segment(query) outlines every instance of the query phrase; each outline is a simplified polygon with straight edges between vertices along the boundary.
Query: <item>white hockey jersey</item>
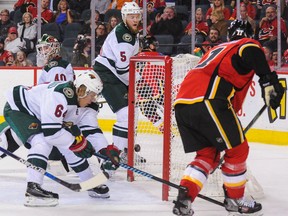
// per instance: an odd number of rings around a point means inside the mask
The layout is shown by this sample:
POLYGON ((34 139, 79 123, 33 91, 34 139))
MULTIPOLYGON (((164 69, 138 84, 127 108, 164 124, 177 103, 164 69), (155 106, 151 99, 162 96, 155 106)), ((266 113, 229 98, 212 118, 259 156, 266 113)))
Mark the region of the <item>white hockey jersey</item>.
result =
POLYGON ((44 68, 43 66, 42 72, 38 80, 38 84, 46 83, 54 81, 73 81, 74 79, 74 72, 72 66, 68 61, 64 60, 60 57, 57 57, 48 62, 48 63, 44 68))
POLYGON ((125 26, 124 23, 120 23, 110 32, 105 41, 99 54, 95 60, 110 69, 125 85, 129 85, 129 68, 130 58, 135 55, 139 52, 139 40, 136 35, 131 33, 125 26))
POLYGON ((90 109, 82 109, 78 107, 77 96, 72 82, 54 82, 46 84, 42 84, 32 87, 17 86, 7 93, 7 100, 12 109, 21 111, 34 116, 41 121, 41 127, 43 131, 46 142, 52 145, 57 145, 61 144, 62 147, 67 148, 74 142, 75 138, 70 132, 63 128, 63 125, 86 125, 87 127, 96 128, 98 127, 96 119, 97 119, 97 112, 93 111, 90 109))

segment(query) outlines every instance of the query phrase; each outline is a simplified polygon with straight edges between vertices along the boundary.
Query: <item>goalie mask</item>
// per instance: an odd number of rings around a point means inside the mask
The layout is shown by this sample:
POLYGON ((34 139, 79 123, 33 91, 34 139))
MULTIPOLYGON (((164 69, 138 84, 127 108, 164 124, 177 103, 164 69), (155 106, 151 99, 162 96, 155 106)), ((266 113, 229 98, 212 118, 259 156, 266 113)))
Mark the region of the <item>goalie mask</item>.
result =
POLYGON ((46 34, 42 34, 44 35, 38 41, 37 46, 36 44, 37 57, 42 58, 40 59, 50 60, 55 57, 60 55, 60 44, 58 40, 54 37, 50 35, 46 34))
POLYGON ((83 98, 87 96, 90 92, 93 92, 97 94, 95 95, 99 95, 101 92, 103 88, 103 84, 98 74, 91 70, 87 70, 82 72, 77 75, 74 81, 74 85, 76 89, 77 94, 79 98, 83 98))
POLYGON ((230 26, 228 29, 228 37, 230 41, 235 40, 241 39, 244 38, 253 38, 253 31, 252 27, 250 23, 246 21, 236 20, 234 20, 230 25, 230 26))
POLYGON ((141 41, 141 45, 142 51, 148 50, 149 51, 156 51, 156 50, 159 46, 159 42, 157 40, 154 36, 150 36, 148 35, 144 37, 141 41), (152 45, 154 46, 151 46, 152 45))

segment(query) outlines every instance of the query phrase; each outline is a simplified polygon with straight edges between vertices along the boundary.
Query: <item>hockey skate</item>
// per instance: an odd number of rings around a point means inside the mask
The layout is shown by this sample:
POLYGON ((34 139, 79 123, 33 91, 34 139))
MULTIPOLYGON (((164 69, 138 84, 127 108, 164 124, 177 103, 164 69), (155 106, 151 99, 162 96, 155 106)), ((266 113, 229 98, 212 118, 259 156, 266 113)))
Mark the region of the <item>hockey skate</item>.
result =
POLYGON ((28 182, 26 191, 25 196, 25 201, 24 206, 31 207, 53 207, 58 205, 58 202, 59 198, 58 194, 42 189, 40 185, 37 183, 32 182, 28 182))
POLYGON ((101 185, 100 185, 92 189, 88 190, 88 193, 90 197, 95 198, 108 198, 110 197, 109 190, 108 186, 107 186, 103 184, 101 185))
POLYGON ((227 215, 231 216, 235 216, 239 215, 243 216, 247 215, 248 216, 254 215, 252 216, 260 216, 264 214, 261 212, 262 206, 260 203, 258 203, 253 199, 252 198, 249 200, 243 197, 244 198, 238 199, 234 199, 228 198, 226 197, 224 201, 225 209, 230 213, 227 215))
POLYGON ((174 199, 173 203, 175 204, 173 208, 173 214, 183 216, 192 216, 194 213, 193 208, 192 210, 191 200, 187 195, 187 188, 183 187, 182 186, 179 190, 179 194, 178 194, 176 202, 174 199))

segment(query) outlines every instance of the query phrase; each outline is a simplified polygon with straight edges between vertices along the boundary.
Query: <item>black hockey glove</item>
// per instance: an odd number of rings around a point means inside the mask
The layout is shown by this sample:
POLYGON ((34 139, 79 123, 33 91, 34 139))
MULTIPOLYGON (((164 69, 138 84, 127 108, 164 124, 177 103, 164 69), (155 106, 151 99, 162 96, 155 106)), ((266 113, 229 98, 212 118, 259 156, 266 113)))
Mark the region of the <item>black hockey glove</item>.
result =
POLYGON ((275 71, 274 71, 269 74, 263 75, 265 76, 260 77, 259 82, 260 85, 262 89, 262 98, 263 98, 265 103, 267 106, 271 106, 274 110, 278 108, 279 106, 284 93, 284 89, 282 85, 280 83, 278 79, 278 77, 275 71))

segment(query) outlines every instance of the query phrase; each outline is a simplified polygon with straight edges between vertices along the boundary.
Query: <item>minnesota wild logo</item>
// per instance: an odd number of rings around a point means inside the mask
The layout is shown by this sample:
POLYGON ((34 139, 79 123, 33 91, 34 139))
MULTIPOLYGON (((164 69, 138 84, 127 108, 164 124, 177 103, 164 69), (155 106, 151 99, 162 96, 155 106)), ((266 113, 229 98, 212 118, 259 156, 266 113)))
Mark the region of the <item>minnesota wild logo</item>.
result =
POLYGON ((34 130, 38 128, 38 123, 31 123, 28 127, 28 129, 30 129, 34 130))

